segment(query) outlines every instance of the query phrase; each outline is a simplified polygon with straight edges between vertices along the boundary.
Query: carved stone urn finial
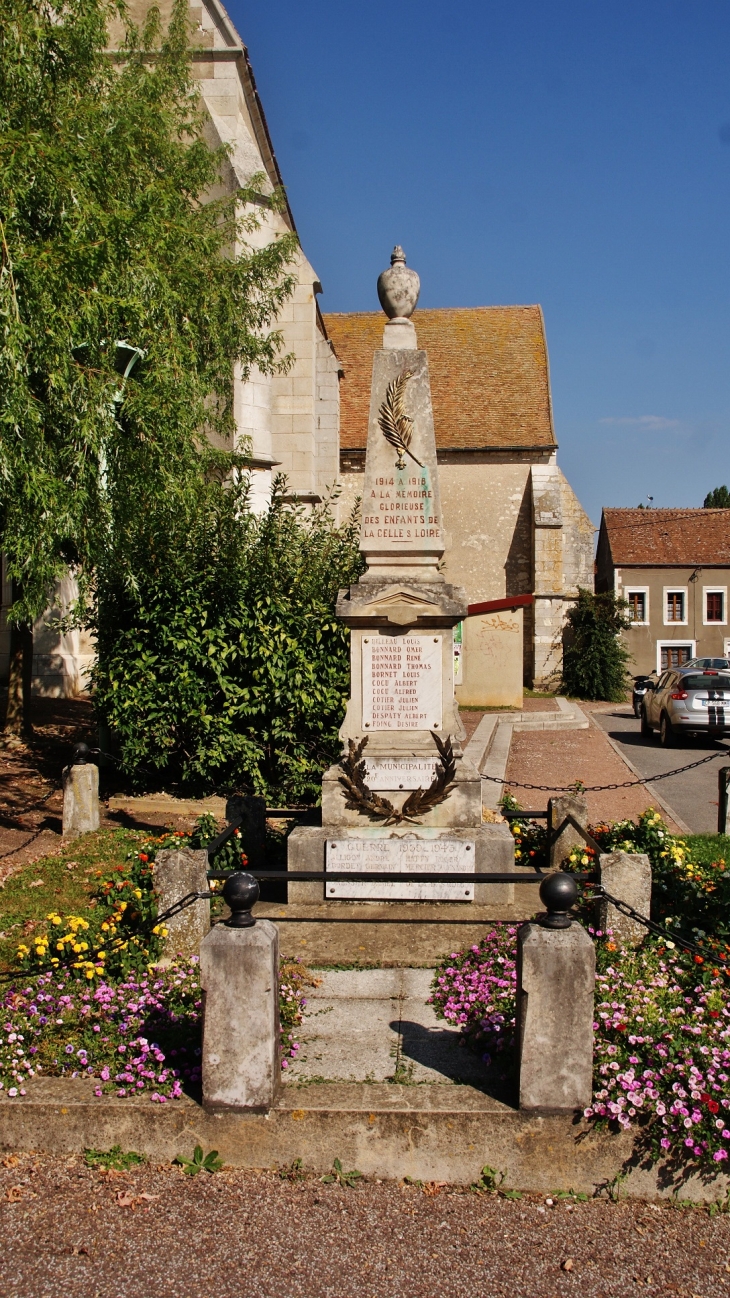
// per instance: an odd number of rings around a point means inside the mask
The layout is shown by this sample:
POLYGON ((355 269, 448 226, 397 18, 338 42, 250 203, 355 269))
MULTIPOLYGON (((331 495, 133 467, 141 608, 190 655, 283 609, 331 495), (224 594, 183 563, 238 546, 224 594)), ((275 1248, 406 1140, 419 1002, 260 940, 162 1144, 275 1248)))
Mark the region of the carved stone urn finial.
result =
POLYGON ((420 291, 420 280, 417 273, 406 266, 406 259, 402 248, 398 245, 394 248, 391 258, 391 266, 380 274, 377 283, 377 290, 380 303, 389 320, 404 320, 411 316, 416 306, 420 291))

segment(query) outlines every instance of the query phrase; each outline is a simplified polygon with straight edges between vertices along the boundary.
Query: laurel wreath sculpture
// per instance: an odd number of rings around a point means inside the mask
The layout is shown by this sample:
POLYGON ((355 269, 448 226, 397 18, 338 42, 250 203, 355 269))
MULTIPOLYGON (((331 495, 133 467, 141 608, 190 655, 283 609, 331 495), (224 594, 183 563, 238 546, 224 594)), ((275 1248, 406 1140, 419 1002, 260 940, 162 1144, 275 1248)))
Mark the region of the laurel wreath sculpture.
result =
POLYGON ((389 800, 370 790, 365 781, 366 763, 362 756, 370 736, 364 736, 357 745, 351 738, 348 742, 348 755, 340 762, 345 773, 338 779, 346 791, 346 805, 348 809, 357 810, 376 819, 382 819, 385 824, 399 824, 405 821, 417 824, 417 818, 447 799, 455 782, 455 761, 450 735, 443 740, 433 730, 431 733, 438 750, 441 765, 428 789, 424 790, 420 788, 412 791, 399 811, 389 800))
POLYGON ((391 381, 387 388, 385 400, 380 407, 378 423, 386 439, 398 452, 396 464, 399 469, 406 468, 405 454, 409 455, 420 468, 424 467, 410 449, 413 431, 413 423, 405 411, 403 401, 406 384, 412 376, 411 372, 407 371, 391 381))

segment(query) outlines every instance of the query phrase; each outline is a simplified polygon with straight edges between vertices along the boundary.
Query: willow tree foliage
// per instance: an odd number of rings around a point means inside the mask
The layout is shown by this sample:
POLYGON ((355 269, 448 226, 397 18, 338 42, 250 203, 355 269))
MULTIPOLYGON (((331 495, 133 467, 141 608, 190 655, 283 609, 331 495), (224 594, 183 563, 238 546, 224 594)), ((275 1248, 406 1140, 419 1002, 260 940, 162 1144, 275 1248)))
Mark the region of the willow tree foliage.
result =
POLYGON ((228 151, 209 148, 202 138, 202 110, 191 71, 186 0, 174 0, 171 23, 164 33, 154 8, 141 31, 130 27, 120 58, 106 55, 108 21, 125 13, 123 5, 100 0, 0 0, 0 543, 14 587, 13 623, 26 628, 45 607, 57 577, 79 569, 90 582, 101 557, 113 548, 120 582, 132 589, 138 580, 136 522, 147 513, 194 496, 215 457, 209 442, 224 446, 233 429, 231 388, 235 364, 270 371, 280 365, 280 337, 271 325, 294 284, 287 268, 295 257, 295 237, 288 234, 254 250, 249 241, 262 206, 278 200, 262 193, 263 176, 233 196, 200 201, 216 191, 228 151), (138 353, 142 356, 127 379, 121 373, 138 353))

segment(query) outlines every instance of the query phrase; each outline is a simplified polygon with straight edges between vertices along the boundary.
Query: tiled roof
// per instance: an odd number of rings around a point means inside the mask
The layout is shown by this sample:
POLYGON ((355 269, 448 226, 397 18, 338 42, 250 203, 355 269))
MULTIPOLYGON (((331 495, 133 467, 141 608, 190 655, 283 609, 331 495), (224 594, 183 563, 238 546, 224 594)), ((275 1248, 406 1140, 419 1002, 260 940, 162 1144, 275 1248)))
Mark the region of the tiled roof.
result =
POLYGON ((686 566, 713 566, 730 564, 730 509, 666 509, 608 508, 603 511, 603 521, 609 542, 613 564, 617 566, 673 565, 686 566))
MULTIPOLYGON (((420 310, 413 314, 419 346, 428 352, 437 447, 460 449, 494 447, 515 448, 554 447, 547 352, 541 307, 537 306, 420 310)), ((326 327, 344 371, 341 387, 341 449, 366 448, 373 352, 381 347, 385 316, 380 312, 324 314, 326 327)))

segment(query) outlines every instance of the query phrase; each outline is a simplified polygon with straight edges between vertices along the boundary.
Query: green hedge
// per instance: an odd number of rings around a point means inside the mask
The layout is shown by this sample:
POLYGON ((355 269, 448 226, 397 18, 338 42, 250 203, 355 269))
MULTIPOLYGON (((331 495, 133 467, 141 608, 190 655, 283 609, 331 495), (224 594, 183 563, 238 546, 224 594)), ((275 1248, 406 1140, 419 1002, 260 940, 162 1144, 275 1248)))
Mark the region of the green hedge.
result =
POLYGON ((150 785, 152 774, 160 783, 192 790, 243 790, 262 794, 271 802, 315 801, 319 798, 321 773, 338 753, 337 733, 349 693, 349 632, 333 615, 338 588, 356 579, 361 569, 354 520, 338 528, 327 505, 308 513, 285 503, 283 480, 276 484, 269 510, 259 518, 248 509, 245 484, 203 483, 145 517, 139 510, 123 541, 125 557, 132 551, 133 585, 123 583, 111 549, 96 578, 93 618, 99 657, 93 674, 98 714, 116 736, 125 772, 139 785, 150 785))

